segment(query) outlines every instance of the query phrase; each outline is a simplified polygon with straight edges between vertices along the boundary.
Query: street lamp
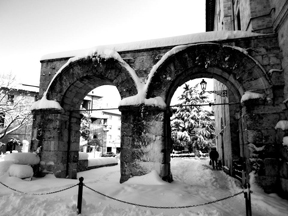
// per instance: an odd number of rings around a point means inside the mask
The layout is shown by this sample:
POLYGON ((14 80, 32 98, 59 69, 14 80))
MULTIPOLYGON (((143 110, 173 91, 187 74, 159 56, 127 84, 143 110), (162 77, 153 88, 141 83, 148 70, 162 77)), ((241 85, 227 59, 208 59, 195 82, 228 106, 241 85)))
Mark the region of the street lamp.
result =
POLYGON ((200 85, 203 93, 204 92, 206 91, 207 83, 203 78, 201 82, 200 81, 200 85))
POLYGON ((202 93, 206 92, 211 94, 212 93, 216 94, 222 97, 227 97, 228 95, 228 94, 227 90, 211 91, 206 91, 207 86, 207 82, 203 79, 202 80, 200 83, 201 89, 202 89, 202 93))

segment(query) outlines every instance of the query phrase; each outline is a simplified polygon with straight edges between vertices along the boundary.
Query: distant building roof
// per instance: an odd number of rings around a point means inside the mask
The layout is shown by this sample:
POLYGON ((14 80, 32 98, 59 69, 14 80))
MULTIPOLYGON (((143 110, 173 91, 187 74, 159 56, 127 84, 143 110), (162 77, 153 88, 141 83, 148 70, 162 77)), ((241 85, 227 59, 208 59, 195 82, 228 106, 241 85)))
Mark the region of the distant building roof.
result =
POLYGON ((1 87, 0 85, 0 88, 15 90, 30 92, 34 93, 38 93, 39 91, 39 86, 36 86, 27 84, 17 83, 19 84, 15 84, 10 86, 3 86, 1 87))

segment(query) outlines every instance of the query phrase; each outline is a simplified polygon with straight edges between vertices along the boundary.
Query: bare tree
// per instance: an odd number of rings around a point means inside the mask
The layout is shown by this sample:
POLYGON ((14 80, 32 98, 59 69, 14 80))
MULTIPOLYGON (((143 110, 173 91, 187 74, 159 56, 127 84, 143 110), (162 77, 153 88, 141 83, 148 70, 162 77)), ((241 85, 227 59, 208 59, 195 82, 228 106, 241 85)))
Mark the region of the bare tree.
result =
POLYGON ((15 131, 25 125, 29 122, 31 122, 32 117, 30 109, 31 105, 35 101, 34 97, 28 97, 29 93, 19 89, 19 84, 17 85, 16 81, 16 77, 11 73, 7 74, 0 74, 0 139, 4 138, 7 135, 15 131))

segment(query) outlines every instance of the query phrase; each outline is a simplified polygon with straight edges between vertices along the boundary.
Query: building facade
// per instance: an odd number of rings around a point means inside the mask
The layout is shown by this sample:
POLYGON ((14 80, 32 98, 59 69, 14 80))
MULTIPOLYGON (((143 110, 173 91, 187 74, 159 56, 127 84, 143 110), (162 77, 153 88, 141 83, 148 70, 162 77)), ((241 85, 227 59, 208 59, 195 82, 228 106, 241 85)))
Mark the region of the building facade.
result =
POLYGON ((91 122, 90 126, 91 132, 88 142, 96 138, 100 141, 101 151, 104 155, 107 152, 120 153, 121 149, 120 144, 121 119, 121 114, 118 109, 112 110, 105 110, 105 108, 112 108, 111 103, 109 103, 109 98, 107 98, 94 94, 94 91, 89 92, 83 100, 82 106, 86 111, 89 115, 87 116, 90 118, 91 122))
POLYGON ((7 143, 12 137, 22 142, 22 140, 27 140, 30 142, 31 138, 32 120, 32 116, 30 112, 31 105, 37 100, 39 89, 39 87, 31 85, 23 84, 19 84, 11 86, 3 87, 5 86, 0 86, 1 93, 0 94, 1 98, 0 105, 0 137, 6 132, 7 134, 0 139, 0 142, 7 143))
MULTIPOLYGON (((227 30, 236 31, 243 31, 259 33, 265 35, 276 35, 277 41, 273 45, 272 41, 268 41, 261 46, 260 49, 254 50, 252 47, 247 49, 249 55, 253 56, 256 60, 263 68, 274 84, 273 91, 277 98, 273 101, 274 105, 280 102, 283 104, 281 109, 274 107, 274 118, 287 119, 288 79, 288 1, 284 0, 206 0, 206 31, 223 31, 227 30)), ((243 154, 240 149, 233 147, 239 143, 240 145, 249 144, 249 149, 250 161, 257 159, 260 169, 257 180, 260 186, 262 186, 266 192, 285 191, 284 194, 288 192, 288 168, 287 163, 288 159, 286 150, 282 148, 283 141, 283 137, 287 135, 285 129, 277 132, 276 134, 272 131, 279 130, 265 123, 259 127, 256 123, 254 127, 248 128, 244 125, 240 125, 239 119, 243 118, 240 113, 236 111, 237 106, 227 106, 223 105, 214 107, 216 122, 216 141, 221 160, 226 169, 226 171, 235 176, 237 163, 243 159, 243 154), (244 137, 235 136, 231 131, 238 130, 243 128, 244 137), (265 127, 266 133, 260 132, 260 127, 265 127), (258 158, 252 158, 257 154, 258 158)), ((224 83, 216 81, 214 85, 215 90, 228 90, 228 97, 223 97, 215 96, 215 103, 233 103, 232 94, 224 83)), ((261 110, 253 110, 255 116, 259 113, 268 113, 266 108, 261 110)), ((267 123, 271 117, 267 115, 267 123)))

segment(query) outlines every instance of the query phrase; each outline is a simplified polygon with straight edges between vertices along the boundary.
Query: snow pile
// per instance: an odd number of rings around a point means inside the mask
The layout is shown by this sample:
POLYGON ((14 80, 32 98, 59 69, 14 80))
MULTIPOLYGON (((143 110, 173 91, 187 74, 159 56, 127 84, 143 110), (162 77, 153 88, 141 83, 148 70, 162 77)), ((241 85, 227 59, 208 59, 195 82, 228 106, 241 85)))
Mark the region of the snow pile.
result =
POLYGON ((145 175, 141 176, 134 176, 134 177, 129 179, 128 181, 124 182, 124 184, 133 184, 150 185, 163 185, 170 184, 164 181, 160 178, 158 173, 154 170, 151 171, 151 172, 145 175))
POLYGON ((251 195, 251 199, 253 206, 255 206, 258 208, 260 208, 266 212, 265 216, 266 215, 278 215, 276 216, 284 215, 285 208, 280 205, 284 202, 275 194, 267 194, 264 198, 263 195, 263 189, 258 186, 256 182, 256 175, 255 171, 252 171, 249 175, 249 182, 251 186, 251 191, 252 191, 251 195))
POLYGON ((10 166, 15 163, 12 161, 0 161, 0 176, 7 172, 8 171, 10 166))
POLYGON ((35 165, 39 163, 40 161, 40 157, 33 153, 11 153, 13 154, 9 154, 4 157, 4 161, 13 161, 14 163, 26 165, 35 165))
POLYGON ((43 95, 43 97, 39 100, 33 103, 31 107, 31 110, 48 109, 52 109, 61 110, 63 109, 57 101, 49 100, 47 100, 46 95, 46 91, 43 95))
POLYGON ((92 167, 97 166, 95 167, 99 166, 103 166, 113 164, 118 164, 118 160, 114 157, 99 157, 101 158, 89 159, 88 162, 88 167, 92 167))
POLYGON ((144 104, 146 105, 159 107, 163 109, 166 108, 166 104, 163 99, 163 98, 158 96, 158 97, 146 99, 146 92, 143 92, 145 93, 135 95, 135 96, 128 97, 121 100, 119 105, 121 106, 136 105, 144 104))
POLYGON ((8 174, 10 176, 21 178, 32 178, 34 173, 33 174, 33 170, 31 166, 29 165, 25 165, 13 164, 9 167, 8 174))
MULTIPOLYGON (((85 185, 108 196, 124 201, 136 204, 131 205, 113 200, 96 193, 85 187, 83 193, 82 215, 89 216, 191 216, 222 216, 245 215, 245 200, 243 194, 228 199, 223 201, 212 203, 202 206, 187 208, 178 208, 172 209, 171 207, 197 205, 221 199, 242 191, 240 187, 235 184, 235 180, 221 171, 213 171, 209 165, 209 160, 194 159, 171 159, 171 166, 174 182, 162 184, 154 184, 161 182, 154 171, 142 177, 140 176, 129 179, 141 184, 119 183, 120 173, 120 165, 90 170, 78 173, 78 177, 83 177, 85 185), (148 207, 144 208, 136 205, 137 204, 156 206, 166 206, 171 208, 168 209, 152 208, 148 207)), ((29 193, 42 193, 45 195, 39 196, 35 196, 27 194, 19 194, 0 184, 0 215, 29 215, 33 216, 44 215, 65 215, 76 216, 76 196, 78 192, 78 186, 52 195, 45 192, 51 192, 60 190, 78 184, 80 180, 70 179, 59 179, 53 175, 49 174, 44 177, 35 179, 35 181, 26 181, 16 178, 12 178, 7 175, 0 176, 0 181, 17 190, 29 193)), ((252 206, 253 216, 275 216, 286 216, 288 209, 288 202, 274 195, 268 195, 264 193, 262 189, 256 190, 252 187, 253 191, 252 195, 252 206)))
POLYGON ((286 120, 281 120, 278 122, 277 123, 275 127, 276 131, 278 129, 287 130, 288 128, 288 121, 286 120))
POLYGON ((249 92, 251 91, 246 91, 242 97, 241 99, 241 103, 248 100, 253 99, 259 99, 257 98, 261 99, 264 99, 264 95, 259 93, 249 92))
POLYGON ((88 160, 88 156, 89 156, 87 153, 83 152, 79 152, 79 160, 88 160))

